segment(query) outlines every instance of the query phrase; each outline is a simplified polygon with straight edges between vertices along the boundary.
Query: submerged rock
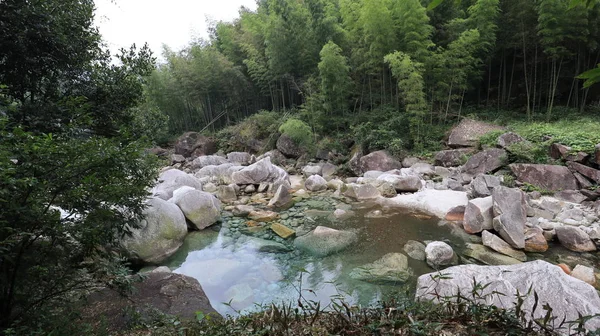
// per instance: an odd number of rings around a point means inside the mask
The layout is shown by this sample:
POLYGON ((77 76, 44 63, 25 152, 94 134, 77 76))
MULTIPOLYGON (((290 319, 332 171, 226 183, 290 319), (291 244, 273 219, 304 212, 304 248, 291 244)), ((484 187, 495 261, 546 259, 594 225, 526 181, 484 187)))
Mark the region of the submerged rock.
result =
MULTIPOLYGON (((429 300, 436 301, 440 298, 456 296, 459 292, 474 302, 484 303, 506 309, 513 309, 517 301, 517 294, 531 293, 524 298, 522 308, 525 312, 524 316, 528 318, 543 319, 547 311, 543 308, 546 304, 552 308, 552 314, 557 318, 548 322, 556 328, 564 320, 573 321, 579 318, 579 312, 584 316, 600 314, 600 297, 593 287, 564 273, 561 268, 544 261, 534 261, 510 266, 493 266, 461 265, 445 269, 443 279, 433 273, 423 275, 418 278, 416 300, 429 300), (475 284, 487 287, 477 290, 477 296, 473 295, 475 284), (535 301, 533 292, 538 294, 539 302, 535 301), (504 295, 492 295, 495 291, 504 295)), ((600 329, 600 317, 595 317, 586 322, 585 327, 591 330, 600 329)))
POLYGON ((337 230, 322 226, 318 226, 316 229, 305 235, 295 239, 294 244, 297 248, 304 251, 317 256, 326 256, 341 251, 357 241, 358 237, 356 233, 349 231, 345 231, 337 230))
POLYGON ((400 253, 388 253, 378 260, 372 263, 355 268, 351 271, 349 275, 352 279, 375 283, 399 283, 407 281, 412 273, 408 265, 408 260, 406 256, 400 253))
POLYGON ((273 223, 270 228, 279 236, 282 238, 286 239, 295 235, 295 231, 279 223, 273 223))
POLYGON ((422 243, 417 241, 411 240, 410 240, 404 245, 403 249, 408 255, 410 257, 413 259, 423 261, 426 259, 426 255, 425 250, 426 246, 422 243))
POLYGON ((482 239, 483 245, 490 248, 495 251, 503 254, 523 262, 527 260, 527 257, 524 252, 513 249, 510 245, 497 236, 493 234, 488 231, 482 231, 482 239))

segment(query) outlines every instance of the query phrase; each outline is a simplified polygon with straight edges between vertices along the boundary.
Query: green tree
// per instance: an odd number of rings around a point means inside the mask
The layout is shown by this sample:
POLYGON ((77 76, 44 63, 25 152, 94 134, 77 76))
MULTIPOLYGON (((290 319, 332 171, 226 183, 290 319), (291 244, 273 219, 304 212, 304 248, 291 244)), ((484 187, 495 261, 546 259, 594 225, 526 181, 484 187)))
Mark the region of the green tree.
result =
POLYGON ((330 114, 342 115, 347 111, 351 80, 349 73, 349 67, 346 58, 342 54, 342 49, 330 40, 323 48, 320 53, 321 60, 318 66, 321 83, 321 92, 324 98, 324 109, 330 114))
POLYGON ((398 50, 401 50, 411 56, 411 58, 420 62, 424 62, 427 57, 430 53, 430 50, 434 45, 431 39, 434 29, 429 23, 429 18, 426 13, 426 9, 421 4, 418 0, 408 0, 404 1, 394 1, 392 4, 392 12, 395 23, 395 28, 399 35, 399 45, 398 50))

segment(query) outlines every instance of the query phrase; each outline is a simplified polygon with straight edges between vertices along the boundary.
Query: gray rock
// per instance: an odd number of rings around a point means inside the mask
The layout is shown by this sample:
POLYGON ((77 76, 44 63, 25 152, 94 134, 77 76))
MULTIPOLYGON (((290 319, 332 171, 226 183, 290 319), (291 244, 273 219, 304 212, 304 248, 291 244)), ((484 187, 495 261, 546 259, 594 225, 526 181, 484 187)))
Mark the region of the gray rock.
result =
POLYGON ((600 166, 600 144, 595 145, 594 156, 593 163, 594 163, 599 166, 600 166))
POLYGON ((179 154, 172 154, 171 157, 171 164, 182 163, 184 163, 186 160, 184 156, 179 154))
MULTIPOLYGON (((376 179, 383 175, 384 173, 385 172, 374 170, 370 170, 372 171, 368 171, 364 172, 363 177, 369 179, 376 179)), ((386 174, 389 175, 396 176, 398 175, 386 174)))
POLYGON ((415 164, 420 162, 420 159, 415 157, 407 157, 402 160, 402 166, 405 167, 409 168, 415 164))
POLYGON ((218 188, 216 196, 221 201, 227 203, 233 202, 233 201, 237 200, 237 196, 236 191, 234 185, 222 185, 218 187, 218 188))
POLYGON ((321 176, 322 176, 326 179, 328 179, 332 177, 336 174, 338 169, 337 166, 327 162, 323 163, 318 163, 321 168, 321 176))
MULTIPOLYGON (((510 266, 492 266, 462 265, 445 269, 443 280, 436 276, 436 272, 418 277, 416 299, 436 301, 440 298, 453 297, 460 293, 475 302, 496 306, 505 309, 514 309, 517 299, 517 295, 530 294, 524 298, 522 308, 525 312, 524 316, 529 320, 534 306, 533 318, 542 319, 546 314, 545 305, 552 307, 552 313, 557 318, 549 322, 556 328, 563 320, 572 321, 579 318, 579 313, 585 316, 600 314, 600 299, 595 289, 591 286, 566 274, 558 267, 544 261, 539 260, 510 266), (475 284, 487 286, 477 292, 476 296, 472 294, 475 284), (533 292, 538 294, 539 301, 535 301, 533 292), (493 295, 494 291, 504 295, 493 295)), ((593 330, 600 328, 600 318, 595 317, 585 323, 586 328, 593 330)))
POLYGON ((445 218, 447 213, 452 209, 459 206, 466 206, 468 202, 468 198, 465 192, 446 190, 424 189, 416 193, 412 194, 399 195, 393 198, 386 199, 384 198, 380 199, 379 201, 382 206, 387 206, 391 208, 400 208, 429 214, 437 217, 441 219, 445 218))
POLYGON ((406 256, 400 253, 388 253, 378 260, 372 263, 355 268, 349 274, 350 278, 357 280, 373 283, 399 283, 406 282, 412 273, 408 265, 408 261, 406 256))
POLYGON ((275 193, 275 194, 268 204, 269 207, 282 208, 288 206, 292 203, 292 197, 285 185, 280 185, 275 193))
POLYGON ((216 142, 212 139, 202 135, 196 132, 187 132, 178 138, 174 147, 175 151, 175 154, 179 154, 185 157, 196 157, 204 155, 209 155, 214 154, 217 150, 216 142))
POLYGON ((294 240, 294 244, 296 248, 317 256, 326 256, 340 251, 357 242, 358 238, 357 234, 353 232, 337 230, 322 226, 318 226, 314 230, 303 236, 299 237, 294 240))
POLYGON ((415 192, 422 188, 422 180, 417 176, 413 175, 405 176, 401 176, 390 174, 383 174, 376 178, 377 180, 384 181, 391 184, 394 187, 396 191, 401 192, 415 192))
POLYGON ((266 157, 253 164, 233 173, 232 176, 233 183, 240 185, 268 183, 274 183, 286 181, 289 183, 289 178, 287 173, 281 168, 272 164, 269 157, 266 157))
POLYGON ((286 161, 286 157, 278 150, 276 149, 267 152, 257 158, 256 157, 256 161, 259 161, 263 159, 269 157, 272 163, 272 164, 279 165, 285 165, 286 161))
POLYGON ((171 273, 171 269, 169 267, 165 266, 162 266, 158 267, 149 272, 150 273, 171 273))
POLYGON ((508 163, 508 158, 507 153, 504 149, 491 148, 478 153, 470 157, 466 163, 463 168, 463 172, 474 176, 478 174, 484 174, 494 172, 502 167, 508 163))
POLYGON ((216 166, 207 166, 202 168, 195 173, 194 176, 200 179, 207 179, 212 182, 216 184, 229 184, 233 183, 232 176, 233 173, 242 169, 244 167, 234 165, 230 163, 226 163, 216 166))
POLYGON ((322 177, 318 175, 313 175, 306 179, 306 180, 304 184, 306 189, 313 192, 325 190, 327 189, 327 181, 322 177))
POLYGON ((416 163, 410 167, 410 170, 421 176, 427 175, 430 176, 436 175, 435 174, 434 166, 428 163, 424 162, 419 162, 417 163, 416 163))
POLYGON ((463 252, 465 256, 476 260, 482 263, 489 265, 509 265, 521 263, 521 261, 505 255, 496 252, 490 249, 483 245, 477 244, 467 244, 466 248, 463 252))
POLYGON ((566 248, 573 251, 578 252, 585 252, 596 251, 596 247, 589 236, 584 231, 577 227, 569 226, 563 226, 555 228, 557 237, 560 243, 566 248))
POLYGON ((526 203, 524 195, 522 191, 518 189, 513 189, 501 186, 494 188, 492 194, 494 215, 496 216, 493 220, 493 227, 500 235, 503 239, 513 247, 519 249, 523 249, 525 244, 524 233, 526 221, 526 211, 525 207, 526 203))
POLYGON ((510 131, 499 136, 497 141, 497 145, 503 149, 507 149, 511 146, 515 144, 525 142, 526 140, 519 135, 510 131))
POLYGON ((550 157, 556 160, 565 159, 568 155, 571 150, 571 147, 558 143, 554 143, 550 145, 549 152, 550 157))
POLYGON ((215 223, 220 219, 221 203, 216 197, 209 193, 192 189, 191 188, 183 187, 175 192, 173 197, 170 201, 178 206, 189 221, 193 224, 196 229, 201 230, 215 223))
POLYGON ((194 169, 200 169, 207 166, 217 166, 222 164, 229 163, 229 161, 225 158, 221 156, 215 155, 206 155, 204 156, 200 156, 193 160, 191 164, 191 168, 194 169))
POLYGON ((426 259, 427 264, 431 267, 437 269, 446 266, 453 265, 457 263, 458 259, 451 246, 444 242, 439 241, 435 241, 427 244, 425 249, 426 259))
POLYGON ((139 223, 139 227, 132 229, 132 234, 122 239, 121 244, 129 256, 133 259, 150 264, 156 264, 161 262, 174 253, 182 245, 187 232, 187 226, 184 215, 178 207, 174 204, 158 198, 152 198, 147 201, 148 206, 144 211, 145 218, 139 223))
POLYGON ((250 164, 252 159, 252 155, 246 152, 231 152, 227 154, 227 160, 232 163, 236 165, 240 165, 244 166, 250 164))
POLYGON ((233 215, 236 216, 241 217, 245 217, 255 210, 254 207, 247 205, 235 205, 232 211, 233 215))
POLYGON ((505 128, 503 127, 483 122, 470 119, 463 119, 459 124, 452 129, 448 141, 448 146, 453 148, 462 147, 477 147, 481 136, 493 131, 505 130, 505 128))
POLYGON ((560 200, 573 203, 577 203, 579 204, 589 199, 588 198, 588 197, 577 190, 564 190, 555 193, 554 196, 555 197, 560 200))
POLYGON ((403 251, 407 253, 410 258, 421 261, 425 261, 426 259, 426 255, 425 250, 426 246, 422 243, 417 241, 411 240, 410 240, 403 246, 403 251))
POLYGON ((551 191, 570 190, 574 190, 578 189, 577 181, 567 167, 555 165, 533 164, 519 164, 521 163, 508 165, 517 178, 518 181, 528 183, 545 190, 551 191))
POLYGON ((532 228, 526 228, 525 233, 525 245, 524 250, 528 252, 542 253, 548 250, 548 243, 546 238, 544 235, 545 231, 540 228, 536 226, 532 228))
POLYGON ((295 143, 292 138, 291 138, 286 134, 282 134, 278 139, 276 144, 277 150, 279 150, 284 156, 292 158, 297 158, 304 154, 305 150, 295 143))
POLYGON ((255 185, 251 184, 249 185, 244 188, 244 192, 248 194, 252 194, 252 193, 256 192, 256 188, 255 185))
MULTIPOLYGON (((593 181, 598 184, 600 184, 600 170, 595 169, 576 162, 568 162, 568 168, 575 172, 577 172, 593 181)), ((577 188, 573 188, 571 189, 575 189, 577 188)))
POLYGON ((513 258, 523 262, 527 260, 527 257, 524 252, 513 249, 510 245, 497 236, 493 234, 486 230, 482 231, 482 239, 483 245, 495 251, 513 258))
POLYGON ((499 177, 491 175, 480 174, 475 177, 470 184, 471 193, 473 197, 484 197, 491 196, 491 191, 496 187, 502 185, 499 177))
POLYGON ((474 153, 474 149, 470 148, 462 148, 460 149, 444 150, 436 153, 434 157, 434 164, 438 166, 449 167, 456 167, 462 165, 468 161, 468 156, 474 153))
POLYGON ((466 232, 472 234, 480 232, 483 230, 489 230, 493 228, 493 201, 491 196, 484 198, 479 198, 469 201, 465 209, 463 227, 466 232))
POLYGON ((322 167, 318 165, 307 165, 309 166, 305 166, 302 170, 302 172, 305 178, 314 175, 322 175, 322 167))
POLYGON ((389 198, 394 197, 398 194, 395 188, 391 184, 387 182, 382 182, 377 188, 377 189, 380 193, 381 196, 389 198))
POLYGON ((570 275, 573 277, 585 282, 593 286, 596 282, 596 278, 594 273, 594 269, 590 267, 582 265, 576 265, 576 266, 572 271, 570 275))
POLYGON ((371 184, 359 184, 351 183, 346 185, 343 191, 344 196, 352 198, 356 200, 364 200, 373 199, 377 198, 381 196, 379 190, 371 184))
POLYGON ((361 169, 360 160, 361 159, 363 154, 361 149, 353 149, 351 157, 349 161, 348 162, 348 167, 356 176, 360 176, 363 172, 361 169))
POLYGON ((198 190, 202 190, 202 185, 200 181, 195 177, 180 170, 176 169, 170 169, 162 173, 161 173, 158 179, 158 184, 154 187, 153 191, 153 195, 160 198, 164 200, 169 200, 173 196, 173 192, 178 189, 184 186, 187 186, 198 190))
POLYGON ((371 170, 385 171, 389 171, 395 169, 401 169, 403 164, 394 158, 386 151, 376 151, 364 156, 360 157, 360 168, 361 172, 365 172, 371 170))

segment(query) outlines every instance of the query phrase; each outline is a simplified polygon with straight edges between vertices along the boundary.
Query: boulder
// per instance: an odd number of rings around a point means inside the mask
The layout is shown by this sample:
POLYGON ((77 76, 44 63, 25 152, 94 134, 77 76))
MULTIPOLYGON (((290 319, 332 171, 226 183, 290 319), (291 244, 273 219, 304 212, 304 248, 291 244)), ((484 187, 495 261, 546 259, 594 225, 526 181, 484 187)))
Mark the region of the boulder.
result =
POLYGON ((402 166, 405 167, 409 168, 415 164, 420 162, 422 161, 418 158, 414 157, 407 157, 402 160, 402 166))
POLYGON ((531 228, 526 228, 525 233, 525 245, 524 250, 528 252, 542 253, 548 250, 548 243, 544 235, 544 230, 538 227, 531 228))
POLYGON ((216 166, 206 166, 197 171, 194 176, 200 179, 207 179, 212 182, 216 184, 229 184, 233 183, 232 174, 244 168, 241 166, 237 166, 231 163, 226 163, 216 166))
POLYGON ((227 160, 232 163, 236 165, 239 165, 243 166, 247 165, 251 163, 252 158, 251 154, 250 154, 246 152, 231 152, 227 154, 227 160))
POLYGON ((255 210, 254 207, 253 207, 249 205, 235 205, 232 211, 233 215, 236 216, 241 217, 245 217, 255 210))
POLYGON ((178 206, 189 221, 193 224, 196 229, 201 230, 215 223, 220 219, 221 203, 214 195, 206 192, 192 189, 187 187, 183 187, 175 192, 173 197, 170 201, 178 206))
POLYGON ((268 204, 269 207, 279 208, 283 208, 286 207, 292 203, 292 197, 285 185, 280 185, 275 193, 273 197, 268 204))
POLYGON ((343 191, 344 196, 352 198, 356 200, 364 200, 375 199, 381 196, 380 192, 377 188, 370 184, 359 184, 351 183, 346 185, 343 191))
POLYGON ((279 150, 275 149, 267 152, 255 159, 258 161, 268 157, 271 161, 273 164, 282 166, 287 162, 286 158, 279 150))
POLYGON ((141 281, 132 281, 132 289, 131 294, 125 296, 115 290, 107 288, 94 292, 87 296, 84 307, 81 312, 84 322, 89 320, 92 325, 98 322, 99 316, 103 318, 104 325, 108 328, 109 334, 130 334, 131 320, 131 315, 123 312, 132 310, 141 321, 153 321, 156 317, 157 312, 178 317, 177 319, 196 322, 197 311, 209 316, 219 317, 218 313, 212 308, 208 298, 197 280, 191 277, 182 274, 159 272, 151 272, 146 274, 141 281))
POLYGON ((493 227, 493 201, 491 196, 483 198, 479 198, 469 201, 466 207, 463 225, 464 230, 468 233, 472 234, 480 232, 484 230, 491 230, 493 227))
POLYGON ((491 191, 496 187, 502 185, 499 177, 491 175, 480 174, 473 179, 470 184, 471 195, 474 197, 484 197, 491 196, 491 191))
POLYGON ((486 230, 482 231, 482 241, 483 245, 495 251, 518 260, 523 262, 527 260, 527 257, 524 252, 513 249, 510 245, 497 236, 493 234, 486 230))
POLYGON ((357 242, 358 238, 356 232, 337 230, 321 226, 317 226, 314 230, 303 236, 296 238, 294 242, 295 247, 308 253, 318 256, 326 256, 340 251, 357 242))
POLYGON ((518 181, 528 183, 542 189, 550 191, 570 190, 574 190, 578 189, 577 181, 571 172, 567 167, 555 165, 535 164, 525 164, 520 163, 516 164, 512 164, 509 166, 511 170, 516 176, 518 181))
POLYGON ((401 169, 402 165, 401 162, 392 157, 387 151, 381 150, 382 151, 377 151, 361 157, 359 161, 360 168, 361 172, 365 172, 370 170, 385 171, 389 171, 395 169, 401 169))
POLYGON ((585 195, 581 192, 577 190, 562 190, 564 191, 555 192, 554 197, 562 201, 579 204, 587 200, 588 200, 588 196, 585 195))
POLYGON ((465 217, 465 211, 466 207, 464 205, 460 205, 458 206, 453 208, 449 210, 444 219, 448 221, 464 221, 465 217))
POLYGON ((471 148, 462 148, 460 149, 443 150, 436 153, 434 157, 434 164, 437 166, 450 167, 454 167, 462 165, 468 161, 468 157, 475 151, 471 148))
POLYGON ((350 278, 357 280, 373 283, 389 283, 394 284, 406 282, 412 273, 408 265, 408 260, 406 256, 400 253, 388 253, 378 260, 372 263, 355 268, 349 274, 350 278))
POLYGON ((508 160, 507 152, 505 150, 496 148, 491 148, 480 152, 470 157, 466 163, 463 168, 463 172, 471 175, 484 174, 494 172, 502 167, 507 164, 508 160))
POLYGON ((302 170, 302 172, 305 178, 309 177, 313 175, 322 175, 322 167, 318 165, 306 165, 302 170))
POLYGON ((550 145, 549 152, 549 156, 553 159, 557 160, 566 159, 568 155, 571 150, 571 147, 558 143, 554 143, 550 145))
POLYGON ((276 145, 277 149, 285 156, 291 158, 297 158, 304 154, 304 149, 299 146, 293 139, 286 134, 282 134, 278 139, 276 145))
POLYGON ((431 176, 435 175, 435 171, 434 166, 428 163, 424 162, 419 162, 411 166, 409 171, 411 171, 419 175, 420 176, 424 176, 426 175, 431 176))
POLYGON ((452 129, 448 140, 448 146, 453 148, 464 147, 477 147, 479 143, 479 138, 484 135, 493 131, 501 131, 506 129, 503 127, 483 122, 470 119, 463 119, 459 124, 452 129))
POLYGON ((325 163, 318 163, 321 168, 321 173, 320 175, 324 177, 326 179, 328 179, 332 177, 336 174, 338 169, 337 166, 327 162, 323 162, 325 163))
POLYGON ((182 187, 187 186, 193 188, 197 190, 202 190, 202 183, 195 177, 180 170, 176 169, 170 169, 162 173, 161 173, 158 179, 158 183, 153 189, 153 196, 160 198, 164 200, 168 200, 173 197, 173 192, 178 189, 182 187))
POLYGON ((588 234, 578 227, 570 226, 555 227, 557 237, 560 243, 566 248, 573 251, 578 252, 587 252, 596 251, 596 246, 588 235, 588 234))
POLYGON ((439 241, 435 241, 427 244, 425 249, 426 259, 427 264, 431 267, 437 269, 446 266, 454 265, 459 261, 451 246, 444 242, 439 241))
POLYGON ((129 256, 135 260, 150 264, 157 264, 164 260, 171 255, 182 245, 187 232, 187 226, 184 215, 176 205, 159 198, 152 198, 147 201, 147 207, 144 211, 145 218, 139 223, 139 228, 131 228, 131 235, 127 236, 122 239, 121 244, 129 256))
MULTIPOLYGON (((460 294, 475 302, 491 305, 510 310, 515 308, 517 298, 529 293, 524 299, 522 306, 525 318, 543 319, 547 312, 544 308, 546 305, 552 307, 552 314, 557 319, 551 319, 550 323, 557 328, 562 320, 571 321, 578 319, 580 314, 587 316, 595 315, 600 313, 600 297, 593 287, 568 275, 559 267, 542 260, 508 266, 492 266, 462 265, 444 269, 444 278, 439 278, 436 273, 426 274, 419 277, 417 283, 416 299, 435 301, 460 294), (477 295, 473 294, 475 285, 484 287, 476 291, 477 295), (534 297, 534 292, 538 294, 538 301, 534 297), (500 293, 503 295, 496 295, 492 293, 500 293)), ((585 326, 589 329, 594 330, 600 327, 600 318, 594 317, 586 322, 585 326)))
POLYGON ((403 251, 407 253, 410 258, 421 261, 425 261, 426 259, 426 255, 425 250, 426 246, 422 243, 417 241, 411 240, 410 240, 403 246, 403 251))
POLYGON ((225 203, 230 203, 236 200, 237 200, 237 198, 236 189, 234 184, 229 184, 231 185, 222 185, 218 187, 217 193, 216 195, 219 200, 225 203))
POLYGON ((179 154, 172 154, 171 157, 171 163, 172 165, 178 163, 184 163, 186 160, 184 156, 179 154))
POLYGON ((520 143, 527 142, 524 138, 517 134, 512 132, 508 132, 499 136, 497 140, 497 145, 502 148, 508 150, 509 147, 515 144, 520 143))
POLYGON ((501 186, 494 188, 492 193, 493 207, 493 212, 496 217, 493 220, 493 227, 505 241, 515 248, 519 249, 523 249, 525 244, 524 232, 526 223, 526 203, 524 193, 520 190, 501 186))
POLYGON ((269 157, 265 157, 259 161, 238 171, 232 173, 232 177, 233 183, 240 185, 270 183, 275 183, 287 181, 289 184, 289 178, 287 173, 281 168, 272 164, 269 157))
POLYGON ((191 168, 194 169, 200 169, 207 166, 217 166, 222 164, 229 163, 229 161, 225 158, 221 156, 215 155, 203 155, 205 156, 200 156, 194 159, 191 164, 191 168))
POLYGON ((485 264, 490 265, 509 265, 521 263, 521 261, 503 254, 494 251, 483 245, 477 244, 472 244, 470 243, 466 245, 466 248, 463 252, 464 256, 471 258, 485 264))
POLYGON ((575 172, 577 172, 598 184, 600 184, 600 170, 595 169, 576 162, 568 162, 568 168, 575 172))
POLYGON ((259 222, 268 222, 273 221, 278 218, 279 218, 279 214, 275 212, 271 211, 260 210, 256 210, 249 213, 248 216, 249 219, 259 222))
POLYGON ((195 158, 204 155, 210 155, 214 154, 217 150, 216 142, 212 139, 208 137, 202 135, 196 132, 187 132, 178 138, 174 147, 175 149, 175 154, 180 154, 186 157, 191 157, 195 158))
POLYGON ((377 186, 377 190, 379 191, 381 196, 389 198, 394 197, 398 194, 396 190, 391 184, 387 182, 383 182, 377 186))
POLYGON ((313 175, 306 179, 306 180, 304 184, 306 189, 313 192, 325 190, 327 189, 327 181, 322 177, 318 175, 313 175))
POLYGON ((386 182, 391 184, 397 192, 415 192, 422 188, 422 181, 417 175, 402 176, 391 174, 384 173, 377 177, 377 180, 386 182))
POLYGON ((468 202, 467 192, 444 190, 424 189, 416 193, 400 195, 392 198, 384 198, 378 199, 382 206, 388 206, 392 208, 400 208, 428 214, 435 216, 441 219, 445 218, 447 213, 452 209, 458 206, 466 206, 468 202))
POLYGON ((576 265, 574 269, 572 271, 570 275, 573 277, 585 282, 593 286, 596 282, 596 277, 594 271, 594 269, 590 267, 582 265, 576 265))

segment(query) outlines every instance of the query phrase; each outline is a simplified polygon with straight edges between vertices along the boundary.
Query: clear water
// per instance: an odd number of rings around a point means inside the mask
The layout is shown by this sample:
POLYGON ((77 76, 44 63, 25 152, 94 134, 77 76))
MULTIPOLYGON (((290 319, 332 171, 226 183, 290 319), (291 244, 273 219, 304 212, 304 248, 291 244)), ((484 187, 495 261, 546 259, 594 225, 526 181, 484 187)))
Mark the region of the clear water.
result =
MULTIPOLYGON (((332 299, 342 298, 349 304, 372 305, 387 295, 403 291, 415 284, 417 276, 434 271, 423 262, 408 258, 414 275, 406 284, 385 285, 369 283, 351 279, 348 275, 353 268, 375 261, 390 252, 403 252, 403 246, 409 240, 425 241, 430 240, 443 240, 458 248, 462 247, 462 240, 452 235, 450 228, 440 225, 438 220, 420 218, 402 213, 387 214, 373 219, 369 215, 373 209, 354 209, 356 215, 349 220, 337 221, 328 216, 339 202, 333 199, 323 198, 318 202, 303 202, 282 214, 290 214, 287 224, 304 233, 318 225, 345 230, 355 230, 359 237, 359 242, 336 254, 325 257, 316 257, 295 251, 283 253, 262 253, 247 244, 242 243, 245 239, 242 228, 246 225, 244 220, 225 216, 219 236, 212 244, 199 250, 189 252, 185 261, 174 272, 194 277, 200 282, 212 305, 222 315, 243 313, 271 303, 296 303, 301 292, 304 299, 321 302, 322 308, 330 304, 332 299)), ((293 240, 284 241, 266 230, 258 236, 282 242, 291 248, 293 240)))

